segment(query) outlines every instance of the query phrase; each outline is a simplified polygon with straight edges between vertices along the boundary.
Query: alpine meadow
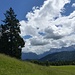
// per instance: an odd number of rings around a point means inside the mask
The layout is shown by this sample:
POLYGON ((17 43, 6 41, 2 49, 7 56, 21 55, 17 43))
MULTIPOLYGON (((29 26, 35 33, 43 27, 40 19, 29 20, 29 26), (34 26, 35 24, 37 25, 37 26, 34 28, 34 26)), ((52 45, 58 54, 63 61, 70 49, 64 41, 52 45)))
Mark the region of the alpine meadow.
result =
POLYGON ((75 75, 75 0, 0 0, 0 75, 75 75))

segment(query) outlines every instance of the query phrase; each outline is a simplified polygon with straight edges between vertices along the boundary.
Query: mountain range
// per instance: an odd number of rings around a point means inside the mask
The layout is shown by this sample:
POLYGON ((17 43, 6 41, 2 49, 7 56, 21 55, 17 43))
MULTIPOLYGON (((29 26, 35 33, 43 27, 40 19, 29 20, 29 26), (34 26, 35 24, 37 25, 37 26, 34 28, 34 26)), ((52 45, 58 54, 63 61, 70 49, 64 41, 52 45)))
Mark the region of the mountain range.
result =
POLYGON ((75 61, 75 51, 65 51, 61 52, 58 52, 50 54, 40 59, 40 61, 48 61, 52 62, 63 61, 75 61))
MULTIPOLYGON (((75 51, 75 45, 71 45, 73 46, 58 48, 60 49, 54 48, 50 49, 49 51, 45 52, 42 54, 37 55, 37 54, 32 52, 26 53, 22 52, 22 58, 21 56, 22 60, 31 59, 39 59, 43 60, 44 59, 42 58, 47 59, 48 61, 49 57, 55 56, 53 55, 57 56, 56 55, 60 57, 60 55, 61 53, 64 57, 65 59, 65 54, 67 54, 71 52, 75 51), (50 55, 51 56, 49 56, 49 55, 50 55), (45 57, 46 58, 44 58, 44 57, 45 57), (48 56, 48 59, 47 58, 48 56)), ((49 60, 55 59, 53 58, 49 60)), ((71 53, 71 55, 72 55, 72 54, 71 53)), ((57 57, 55 57, 55 58, 56 58, 57 57)))

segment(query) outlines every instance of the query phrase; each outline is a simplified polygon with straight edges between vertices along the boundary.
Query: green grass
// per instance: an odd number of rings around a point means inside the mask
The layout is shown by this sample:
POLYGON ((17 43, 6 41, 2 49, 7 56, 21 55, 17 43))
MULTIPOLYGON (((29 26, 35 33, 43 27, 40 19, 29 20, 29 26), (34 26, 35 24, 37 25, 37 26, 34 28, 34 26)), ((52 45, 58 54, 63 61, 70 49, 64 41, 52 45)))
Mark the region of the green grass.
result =
POLYGON ((75 75, 75 66, 70 66, 72 65, 68 66, 48 66, 50 67, 42 66, 38 65, 27 62, 25 62, 18 60, 14 58, 12 58, 8 56, 1 54, 0 55, 0 75, 75 75))

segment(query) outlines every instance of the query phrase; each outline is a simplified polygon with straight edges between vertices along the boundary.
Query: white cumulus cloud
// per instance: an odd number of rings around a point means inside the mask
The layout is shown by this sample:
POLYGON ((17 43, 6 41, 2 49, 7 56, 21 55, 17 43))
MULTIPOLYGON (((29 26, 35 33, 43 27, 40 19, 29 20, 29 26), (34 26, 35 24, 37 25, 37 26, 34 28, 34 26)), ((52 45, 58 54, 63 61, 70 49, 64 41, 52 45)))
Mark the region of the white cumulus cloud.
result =
POLYGON ((74 4, 73 2, 72 7, 75 7, 75 3, 74 4))
POLYGON ((70 0, 46 0, 41 7, 33 7, 33 12, 28 12, 28 15, 27 13, 26 18, 29 20, 27 21, 23 21, 25 20, 20 21, 21 27, 21 36, 29 35, 33 36, 31 37, 33 38, 25 39, 26 43, 25 47, 23 48, 23 52, 33 52, 39 54, 44 53, 42 52, 48 51, 52 48, 57 48, 66 47, 72 45, 74 45, 75 43, 75 37, 74 39, 75 33, 75 11, 74 11, 68 16, 62 16, 61 13, 62 11, 63 13, 65 8, 63 7, 68 3, 70 3, 70 0), (40 34, 39 33, 39 32, 44 33, 44 35, 40 34))

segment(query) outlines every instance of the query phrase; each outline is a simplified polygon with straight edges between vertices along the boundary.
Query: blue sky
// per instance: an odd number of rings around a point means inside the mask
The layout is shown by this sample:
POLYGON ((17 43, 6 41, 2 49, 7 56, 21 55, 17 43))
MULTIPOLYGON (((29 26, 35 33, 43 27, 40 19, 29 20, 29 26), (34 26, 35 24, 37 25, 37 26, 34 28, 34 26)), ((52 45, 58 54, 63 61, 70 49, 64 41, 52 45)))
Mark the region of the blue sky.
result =
MULTIPOLYGON (((17 17, 20 21, 21 27, 20 26, 21 30, 21 35, 24 39, 26 42, 25 47, 21 50, 24 52, 33 52, 37 54, 41 54, 47 51, 51 50, 51 48, 57 48, 68 47, 72 45, 75 45, 75 37, 74 39, 75 35, 75 0, 0 0, 0 20, 1 20, 3 20, 5 18, 3 14, 4 13, 11 7, 12 7, 17 15, 17 17), (32 9, 33 7, 37 7, 33 10, 32 9), (27 17, 27 21, 26 19, 25 17, 27 17), (38 5, 38 10, 37 8, 38 5)), ((1 21, 0 22, 1 25, 1 21)))
POLYGON ((64 7, 65 8, 65 12, 62 13, 62 15, 66 15, 67 16, 71 14, 69 13, 72 13, 75 9, 75 7, 72 7, 72 4, 75 3, 75 0, 71 0, 71 2, 66 4, 64 7))
MULTIPOLYGON (((7 12, 5 11, 7 10, 11 7, 12 7, 17 15, 17 18, 20 20, 25 20, 23 19, 27 20, 26 19, 25 17, 28 12, 32 11, 32 9, 35 5, 35 8, 37 6, 41 6, 45 0, 0 0, 0 24, 2 19, 3 20, 5 18, 3 14, 3 13, 7 12)), ((72 12, 73 12, 74 9, 75 11, 75 6, 73 9, 71 6, 73 2, 74 4, 75 0, 71 0, 71 3, 67 3, 64 7, 65 9, 66 7, 65 12, 62 13, 62 15, 66 15, 67 16, 72 12)))
POLYGON ((0 0, 0 23, 2 19, 3 20, 5 18, 3 14, 3 13, 7 12, 5 11, 7 10, 11 7, 12 7, 17 15, 17 17, 20 21, 21 20, 25 19, 26 14, 30 11, 31 11, 33 6, 41 6, 43 4, 44 0, 0 0))

